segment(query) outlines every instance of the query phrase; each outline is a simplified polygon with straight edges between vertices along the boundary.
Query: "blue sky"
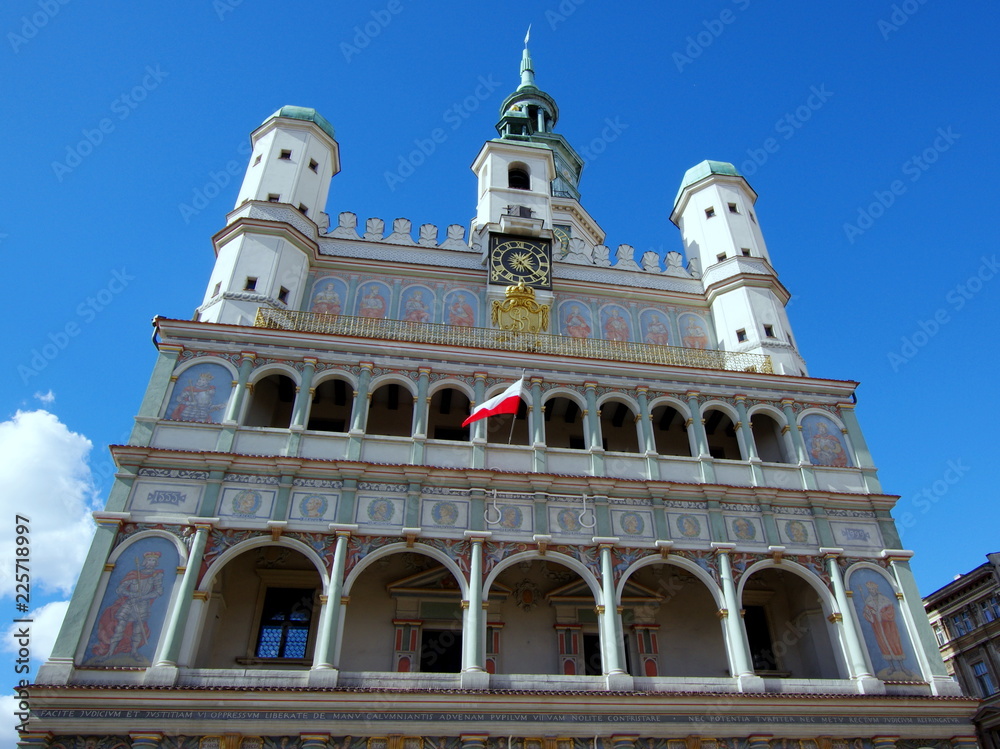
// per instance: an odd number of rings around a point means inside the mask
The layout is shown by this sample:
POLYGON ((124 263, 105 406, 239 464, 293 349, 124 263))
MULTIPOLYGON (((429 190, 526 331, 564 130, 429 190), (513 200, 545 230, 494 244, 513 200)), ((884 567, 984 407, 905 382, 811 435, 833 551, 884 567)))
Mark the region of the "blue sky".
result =
MULTIPOLYGON (((438 224, 469 223, 475 208, 475 183, 469 165, 497 121, 500 102, 516 86, 521 43, 530 22, 538 85, 556 98, 562 112, 558 128, 588 159, 581 185, 583 203, 608 234, 607 245, 665 252, 683 248, 667 216, 684 170, 706 158, 735 162, 760 196, 756 209, 775 266, 793 297, 789 312, 797 341, 814 377, 860 380, 858 413, 887 493, 902 495, 896 511, 922 592, 928 593, 997 551, 996 454, 993 420, 998 349, 986 333, 999 308, 995 201, 987 195, 1000 162, 996 133, 998 8, 984 0, 848 1, 826 5, 748 0, 674 3, 532 2, 508 6, 402 0, 345 3, 184 0, 167 4, 10 0, 0 12, 0 76, 3 131, 0 238, 10 296, 2 319, 1 418, 12 451, 35 443, 63 447, 7 462, 4 519, 25 506, 43 522, 57 523, 53 491, 75 491, 72 518, 107 495, 112 470, 106 445, 125 440, 155 359, 149 322, 154 315, 188 319, 202 297, 214 259, 210 240, 236 199, 251 130, 284 103, 315 107, 334 124, 344 169, 332 182, 327 211, 438 224), (438 127, 447 135, 411 174, 399 164, 438 127), (40 409, 55 416, 16 417, 16 412, 40 409)), ((36 606, 66 599, 67 576, 44 562, 65 552, 38 528, 36 606)))

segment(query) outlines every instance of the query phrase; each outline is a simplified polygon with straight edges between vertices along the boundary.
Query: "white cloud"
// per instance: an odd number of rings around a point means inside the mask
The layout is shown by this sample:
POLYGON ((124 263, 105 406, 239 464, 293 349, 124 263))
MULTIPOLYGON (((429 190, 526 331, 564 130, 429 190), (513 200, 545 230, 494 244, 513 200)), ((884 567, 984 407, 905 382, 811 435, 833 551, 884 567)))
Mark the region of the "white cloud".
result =
POLYGON ((53 391, 50 388, 45 394, 39 391, 34 394, 34 398, 38 399, 38 400, 47 405, 52 403, 55 401, 56 397, 53 391))
MULTIPOLYGON (((33 598, 46 591, 68 593, 75 583, 88 551, 94 527, 90 512, 97 508, 97 494, 87 458, 93 444, 84 436, 70 431, 55 415, 43 410, 20 412, 0 424, 0 517, 12 524, 17 514, 30 519, 30 572, 33 598)), ((0 557, 0 597, 12 597, 14 592, 15 545, 4 540, 0 557)), ((9 524, 4 531, 13 542, 14 526, 9 524)))
POLYGON ((0 735, 5 735, 9 737, 16 736, 15 730, 18 724, 18 720, 15 716, 15 712, 19 710, 19 699, 12 694, 4 694, 0 696, 0 735))
POLYGON ((49 658, 70 601, 52 601, 22 616, 32 619, 31 624, 14 623, 6 631, 0 647, 11 654, 16 654, 19 646, 14 635, 22 628, 26 626, 30 628, 30 655, 32 676, 37 672, 37 667, 49 658))

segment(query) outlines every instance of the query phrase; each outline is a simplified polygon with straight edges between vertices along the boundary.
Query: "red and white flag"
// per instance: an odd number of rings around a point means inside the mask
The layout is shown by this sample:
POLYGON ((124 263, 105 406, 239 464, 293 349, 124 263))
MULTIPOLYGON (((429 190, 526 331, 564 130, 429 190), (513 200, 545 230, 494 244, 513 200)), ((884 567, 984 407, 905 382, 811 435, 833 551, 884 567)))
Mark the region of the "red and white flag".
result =
POLYGON ((462 423, 463 427, 475 421, 495 415, 502 414, 516 414, 524 392, 524 377, 512 384, 500 394, 475 407, 467 419, 462 423))

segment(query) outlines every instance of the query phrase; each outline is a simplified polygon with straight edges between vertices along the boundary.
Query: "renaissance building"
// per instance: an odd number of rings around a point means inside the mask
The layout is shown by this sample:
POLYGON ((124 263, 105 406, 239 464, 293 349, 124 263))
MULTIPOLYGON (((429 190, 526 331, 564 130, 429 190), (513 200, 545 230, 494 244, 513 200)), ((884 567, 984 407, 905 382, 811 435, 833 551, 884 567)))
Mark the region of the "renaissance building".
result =
POLYGON ((925 607, 946 667, 963 688, 966 694, 981 698, 980 707, 974 718, 982 749, 1000 749, 1000 552, 987 554, 987 562, 962 575, 925 598, 925 607))
POLYGON ((331 124, 313 109, 283 106, 251 133, 252 155, 234 208, 213 240, 217 261, 193 320, 155 319, 158 356, 128 444, 112 448, 119 471, 54 649, 30 691, 31 716, 21 748, 235 749, 971 749, 976 701, 965 698, 943 663, 890 512, 897 497, 884 493, 853 408, 854 383, 809 375, 784 308, 790 296, 774 271, 750 184, 728 162, 704 161, 684 173, 670 211, 684 250, 660 256, 619 243, 614 251, 580 198, 581 157, 559 132, 556 100, 539 88, 525 47, 519 86, 503 101, 497 131, 474 158, 474 221, 444 227, 325 211, 330 180, 340 171, 340 147, 331 124), (525 378, 520 412, 463 424, 470 411, 525 378))

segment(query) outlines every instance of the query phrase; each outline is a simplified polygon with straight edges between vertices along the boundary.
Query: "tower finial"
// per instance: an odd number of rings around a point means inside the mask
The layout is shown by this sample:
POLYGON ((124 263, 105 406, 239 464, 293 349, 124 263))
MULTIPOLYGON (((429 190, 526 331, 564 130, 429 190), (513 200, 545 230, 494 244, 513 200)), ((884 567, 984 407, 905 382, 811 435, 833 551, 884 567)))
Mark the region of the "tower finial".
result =
POLYGON ((524 48, 522 54, 522 59, 520 68, 521 82, 517 90, 521 90, 528 87, 535 87, 533 64, 530 55, 528 47, 528 43, 530 39, 530 32, 531 26, 530 23, 524 41, 524 48))

